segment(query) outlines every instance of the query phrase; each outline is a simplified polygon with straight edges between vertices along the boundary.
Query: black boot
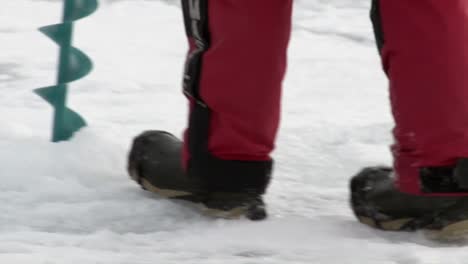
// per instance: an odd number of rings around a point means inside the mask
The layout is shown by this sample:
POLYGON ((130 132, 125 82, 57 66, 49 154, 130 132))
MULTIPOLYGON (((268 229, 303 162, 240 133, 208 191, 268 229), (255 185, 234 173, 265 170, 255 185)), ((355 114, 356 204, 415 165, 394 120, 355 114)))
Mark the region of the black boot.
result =
POLYGON ((182 167, 181 155, 182 153, 182 142, 171 134, 161 131, 148 131, 135 138, 129 155, 128 168, 129 175, 145 190, 155 193, 167 198, 187 200, 203 206, 204 213, 211 216, 230 219, 245 216, 252 220, 259 220, 263 219, 267 216, 264 202, 260 193, 254 193, 249 191, 234 193, 224 192, 208 191, 203 181, 192 177, 188 177, 182 167))
MULTIPOLYGON (((394 185, 394 173, 391 168, 381 167, 372 167, 363 170, 352 178, 350 186, 351 190, 351 206, 355 214, 359 221, 367 225, 384 230, 397 231, 406 231, 427 230, 429 235, 433 238, 438 239, 457 239, 461 238, 468 233, 468 197, 459 196, 455 197, 416 196, 403 193, 397 190, 394 185)), ((435 170, 436 175, 439 170, 435 170)))

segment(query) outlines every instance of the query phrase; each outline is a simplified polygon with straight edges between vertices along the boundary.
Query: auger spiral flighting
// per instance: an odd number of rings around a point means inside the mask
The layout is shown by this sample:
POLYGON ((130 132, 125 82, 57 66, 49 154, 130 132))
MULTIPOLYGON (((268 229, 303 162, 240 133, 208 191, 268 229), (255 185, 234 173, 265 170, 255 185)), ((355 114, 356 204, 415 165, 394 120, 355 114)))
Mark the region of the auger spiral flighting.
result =
POLYGON ((98 5, 97 0, 64 0, 64 7, 63 22, 60 24, 51 25, 40 28, 39 30, 50 38, 59 45, 60 49, 57 84, 53 86, 36 89, 35 92, 53 106, 54 110, 54 119, 52 141, 55 142, 67 140, 71 138, 74 132, 87 125, 85 120, 77 113, 66 106, 68 83, 75 81, 85 76, 91 71, 92 67, 91 59, 78 49, 72 46, 73 27, 75 21, 90 15, 97 9, 98 5))

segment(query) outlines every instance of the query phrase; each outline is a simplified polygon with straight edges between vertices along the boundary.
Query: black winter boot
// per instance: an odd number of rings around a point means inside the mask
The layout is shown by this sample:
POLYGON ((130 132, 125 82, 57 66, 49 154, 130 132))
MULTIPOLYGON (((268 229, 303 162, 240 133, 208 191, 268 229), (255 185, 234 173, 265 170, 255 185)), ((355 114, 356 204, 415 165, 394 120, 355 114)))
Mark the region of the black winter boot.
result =
POLYGON ((129 155, 128 166, 128 172, 132 179, 136 181, 144 189, 167 198, 180 199, 202 205, 203 212, 209 216, 232 219, 244 216, 252 220, 259 220, 263 219, 267 216, 264 202, 260 193, 254 193, 250 191, 231 193, 233 192, 223 192, 209 191, 205 188, 205 184, 202 180, 188 176, 183 169, 181 160, 182 150, 182 142, 174 136, 166 132, 160 131, 148 131, 135 138, 129 155))
MULTIPOLYGON (((407 231, 426 230, 428 235, 434 239, 448 240, 465 238, 464 236, 468 234, 468 197, 464 196, 457 196, 453 197, 445 196, 440 197, 430 196, 418 196, 406 194, 398 191, 394 185, 393 169, 385 167, 371 167, 363 170, 352 178, 350 186, 351 192, 351 206, 356 216, 360 222, 370 226, 384 230, 395 231, 407 231)), ((448 170, 438 170, 436 169, 431 172, 434 175, 448 170)))

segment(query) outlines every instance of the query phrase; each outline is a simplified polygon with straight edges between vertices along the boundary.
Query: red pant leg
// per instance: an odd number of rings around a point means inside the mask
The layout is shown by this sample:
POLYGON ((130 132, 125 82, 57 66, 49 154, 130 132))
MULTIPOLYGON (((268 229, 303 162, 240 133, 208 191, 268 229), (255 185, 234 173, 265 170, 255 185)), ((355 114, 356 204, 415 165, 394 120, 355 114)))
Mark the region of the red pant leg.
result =
POLYGON ((266 185, 270 175, 272 163, 270 155, 273 149, 279 121, 280 109, 281 86, 286 67, 286 56, 291 24, 291 0, 183 0, 187 32, 191 43, 191 50, 188 57, 184 86, 185 92, 191 100, 190 122, 185 139, 185 157, 189 174, 202 179, 208 183, 213 190, 228 189, 236 190, 266 185))
POLYGON ((468 157, 468 8, 468 0, 379 0, 384 43, 382 53, 384 67, 390 81, 390 90, 392 105, 396 126, 394 130, 395 142, 393 149, 396 170, 398 177, 397 184, 402 191, 415 194, 421 194, 420 179, 420 168, 425 167, 453 165, 459 157, 468 157))

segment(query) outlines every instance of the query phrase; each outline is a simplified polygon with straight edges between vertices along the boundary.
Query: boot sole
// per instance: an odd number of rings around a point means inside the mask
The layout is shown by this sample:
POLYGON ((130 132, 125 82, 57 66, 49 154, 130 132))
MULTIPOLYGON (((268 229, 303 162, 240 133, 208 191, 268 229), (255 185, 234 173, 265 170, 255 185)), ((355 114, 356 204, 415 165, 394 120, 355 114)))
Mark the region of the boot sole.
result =
MULTIPOLYGON (((141 187, 145 190, 163 197, 170 199, 176 199, 181 200, 188 201, 192 204, 204 215, 209 217, 226 219, 230 219, 232 220, 241 218, 247 214, 248 210, 247 206, 236 207, 229 210, 223 210, 212 208, 207 207, 202 203, 197 201, 196 197, 193 193, 184 191, 167 189, 162 189, 157 187, 152 184, 147 180, 141 177, 138 182, 141 187)), ((135 180, 135 176, 130 177, 135 180)))
POLYGON ((371 227, 384 230, 387 231, 401 231, 403 227, 404 226, 409 222, 413 220, 413 218, 407 218, 392 220, 381 222, 378 225, 372 217, 359 216, 358 219, 360 222, 371 227))
MULTIPOLYGON (((448 225, 439 230, 427 229, 421 229, 426 237, 431 240, 446 241, 448 242, 453 241, 468 240, 468 220, 464 220, 462 221, 456 222, 448 225)), ((373 228, 380 229, 386 231, 402 231, 402 228, 408 223, 414 219, 411 218, 407 218, 388 221, 382 222, 377 225, 373 219, 369 217, 364 217, 362 216, 357 218, 360 222, 373 228)))
POLYGON ((199 208, 201 211, 203 215, 215 218, 218 218, 232 220, 240 219, 246 215, 248 211, 248 207, 245 206, 241 207, 237 207, 232 209, 228 211, 206 207, 203 203, 198 203, 199 208))
POLYGON ((183 197, 193 196, 193 194, 189 192, 177 190, 166 189, 162 189, 155 186, 150 183, 150 182, 143 178, 143 179, 140 180, 140 184, 143 189, 157 194, 166 198, 173 199, 183 199, 183 197))
POLYGON ((468 238, 468 220, 463 220, 465 221, 460 221, 446 226, 443 228, 439 230, 424 230, 425 235, 430 239, 451 242, 449 241, 454 241, 467 240, 468 238))

